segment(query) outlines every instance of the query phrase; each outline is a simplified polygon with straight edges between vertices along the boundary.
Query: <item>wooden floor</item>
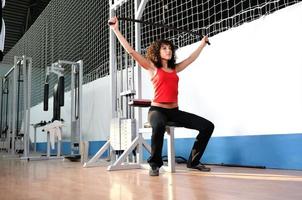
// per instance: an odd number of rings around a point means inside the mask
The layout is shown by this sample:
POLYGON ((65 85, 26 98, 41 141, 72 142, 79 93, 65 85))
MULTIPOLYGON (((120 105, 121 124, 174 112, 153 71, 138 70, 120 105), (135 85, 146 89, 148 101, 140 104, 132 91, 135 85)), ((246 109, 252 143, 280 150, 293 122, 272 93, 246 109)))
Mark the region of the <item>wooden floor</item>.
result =
POLYGON ((263 200, 276 200, 280 199, 285 200, 302 200, 302 171, 272 170, 212 166, 212 172, 203 173, 201 172, 189 171, 182 165, 177 165, 177 173, 172 174, 164 172, 158 177, 150 177, 147 170, 128 170, 108 172, 105 167, 87 168, 82 168, 81 163, 57 160, 47 161, 21 161, 18 159, 0 158, 0 200, 21 200, 25 199, 36 200, 75 200, 79 199, 92 200, 96 199, 101 200, 111 199, 118 200, 134 200, 132 199, 145 200, 152 199, 159 200, 163 199, 168 200, 172 199, 189 200, 195 199, 202 200, 210 199, 225 200, 263 200))

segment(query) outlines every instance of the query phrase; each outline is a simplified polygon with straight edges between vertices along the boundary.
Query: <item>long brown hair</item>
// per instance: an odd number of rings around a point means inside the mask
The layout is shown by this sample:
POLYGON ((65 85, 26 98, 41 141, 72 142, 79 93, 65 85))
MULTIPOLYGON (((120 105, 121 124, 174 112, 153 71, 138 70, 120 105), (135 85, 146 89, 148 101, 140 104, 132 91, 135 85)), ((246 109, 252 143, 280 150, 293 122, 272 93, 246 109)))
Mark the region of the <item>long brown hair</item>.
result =
POLYGON ((147 47, 146 58, 153 62, 154 64, 157 68, 161 68, 162 66, 160 54, 160 49, 162 45, 167 45, 171 47, 172 52, 172 56, 170 60, 168 62, 168 68, 175 69, 175 47, 171 41, 165 40, 160 40, 153 42, 148 48, 147 47))

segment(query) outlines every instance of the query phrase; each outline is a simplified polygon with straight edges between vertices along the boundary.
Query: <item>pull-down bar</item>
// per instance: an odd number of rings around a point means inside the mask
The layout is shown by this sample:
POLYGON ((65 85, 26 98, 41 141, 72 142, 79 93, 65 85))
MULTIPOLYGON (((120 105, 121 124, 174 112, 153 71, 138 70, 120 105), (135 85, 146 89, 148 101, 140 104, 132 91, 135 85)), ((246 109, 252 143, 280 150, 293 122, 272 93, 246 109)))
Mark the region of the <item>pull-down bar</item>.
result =
MULTIPOLYGON (((189 33, 189 34, 198 36, 202 39, 204 36, 189 30, 186 30, 177 28, 170 26, 165 25, 165 24, 149 22, 147 21, 139 20, 130 18, 122 17, 118 17, 117 16, 118 20, 125 21, 129 21, 138 23, 145 24, 156 27, 161 27, 166 29, 173 30, 178 32, 189 33)), ((109 25, 113 25, 115 23, 109 22, 109 25)), ((207 44, 210 45, 210 43, 211 42, 207 41, 207 44)))

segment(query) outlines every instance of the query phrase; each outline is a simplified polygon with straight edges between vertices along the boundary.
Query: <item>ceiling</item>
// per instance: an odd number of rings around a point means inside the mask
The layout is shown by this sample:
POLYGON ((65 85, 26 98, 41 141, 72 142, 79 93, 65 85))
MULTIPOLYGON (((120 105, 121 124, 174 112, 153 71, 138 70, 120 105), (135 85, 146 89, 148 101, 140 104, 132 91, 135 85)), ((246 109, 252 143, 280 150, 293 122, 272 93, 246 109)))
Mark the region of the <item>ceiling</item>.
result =
POLYGON ((6 28, 5 34, 4 55, 14 46, 34 22, 51 0, 5 0, 5 6, 2 13, 5 24, 5 30, 6 28))

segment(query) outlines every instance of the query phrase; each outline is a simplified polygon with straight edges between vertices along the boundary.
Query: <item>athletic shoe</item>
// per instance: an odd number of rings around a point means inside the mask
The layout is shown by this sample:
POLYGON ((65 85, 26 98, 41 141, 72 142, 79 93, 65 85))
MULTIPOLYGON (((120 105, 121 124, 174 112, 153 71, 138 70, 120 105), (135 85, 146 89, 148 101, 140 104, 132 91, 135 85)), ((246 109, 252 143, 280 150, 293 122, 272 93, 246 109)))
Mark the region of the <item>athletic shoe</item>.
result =
POLYGON ((159 176, 159 167, 151 167, 149 170, 149 176, 159 176))
POLYGON ((189 168, 187 165, 187 168, 201 171, 206 172, 212 171, 211 170, 211 168, 207 167, 206 166, 202 164, 199 164, 195 166, 190 166, 189 168))

